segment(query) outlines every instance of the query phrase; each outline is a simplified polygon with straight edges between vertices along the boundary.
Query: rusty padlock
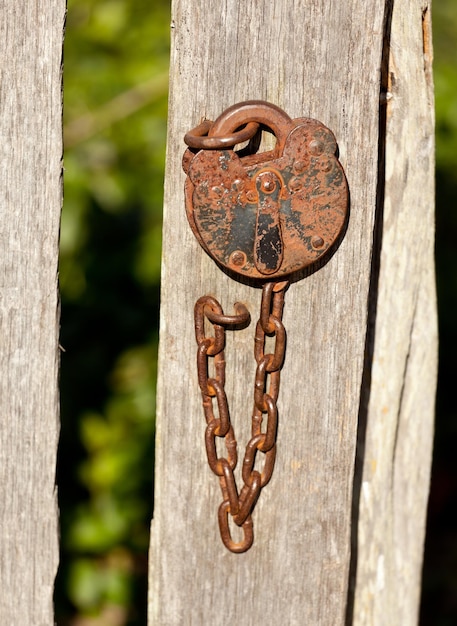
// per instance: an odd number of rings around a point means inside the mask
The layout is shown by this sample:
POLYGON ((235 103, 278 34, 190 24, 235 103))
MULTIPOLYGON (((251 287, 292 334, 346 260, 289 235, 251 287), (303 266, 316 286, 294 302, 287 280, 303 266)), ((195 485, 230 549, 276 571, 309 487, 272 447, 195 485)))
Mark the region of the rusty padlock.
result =
POLYGON ((185 136, 185 141, 194 152, 187 149, 183 163, 188 176, 186 182, 186 210, 189 223, 200 244, 219 265, 248 278, 267 280, 289 276, 311 266, 330 252, 343 235, 348 215, 348 190, 345 175, 336 155, 337 144, 333 133, 319 121, 306 118, 292 119, 277 106, 261 101, 249 101, 234 105, 221 114, 214 123, 206 121, 185 136), (276 141, 274 149, 268 152, 244 155, 234 151, 235 145, 251 138, 261 130, 266 130, 274 134, 276 141))

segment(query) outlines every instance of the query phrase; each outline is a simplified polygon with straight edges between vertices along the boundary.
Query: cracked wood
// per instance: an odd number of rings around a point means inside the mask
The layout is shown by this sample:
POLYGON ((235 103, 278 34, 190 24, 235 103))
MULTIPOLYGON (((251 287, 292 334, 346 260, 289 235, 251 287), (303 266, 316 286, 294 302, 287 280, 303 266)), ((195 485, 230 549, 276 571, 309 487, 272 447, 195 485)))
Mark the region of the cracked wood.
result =
MULTIPOLYGON (((323 0, 304 2, 173 0, 171 86, 165 195, 162 299, 158 393, 155 511, 151 537, 149 623, 162 626, 235 622, 247 626, 287 624, 321 626, 416 623, 429 469, 436 359, 436 335, 433 275, 433 123, 429 65, 422 42, 424 3, 412 0, 330 3, 323 0), (244 303, 255 318, 260 301, 260 291, 235 282, 219 270, 195 241, 185 215, 181 160, 184 134, 203 119, 213 119, 232 103, 258 98, 275 103, 292 116, 318 118, 335 133, 352 200, 347 234, 337 253, 322 269, 288 289, 284 317, 289 339, 279 398, 278 452, 274 476, 254 511, 256 536, 253 548, 243 555, 228 554, 219 539, 213 512, 220 496, 206 463, 196 370, 192 312, 195 301, 204 294, 214 295, 229 313, 237 300, 244 303)), ((234 425, 240 442, 248 441, 254 371, 252 349, 252 327, 227 335, 227 391, 234 425)))

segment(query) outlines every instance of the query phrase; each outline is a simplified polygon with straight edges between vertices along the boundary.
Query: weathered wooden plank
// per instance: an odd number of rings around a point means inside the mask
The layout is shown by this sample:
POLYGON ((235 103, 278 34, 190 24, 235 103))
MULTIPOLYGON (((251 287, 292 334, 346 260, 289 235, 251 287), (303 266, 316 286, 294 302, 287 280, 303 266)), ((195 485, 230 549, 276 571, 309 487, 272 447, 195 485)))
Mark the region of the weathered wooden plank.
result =
POLYGON ((58 540, 55 471, 58 432, 58 317, 57 270, 59 223, 62 198, 61 183, 62 142, 61 137, 61 65, 65 2, 61 0, 41 0, 19 3, 14 0, 5 0, 2 4, 2 18, 0 22, 1 77, 0 92, 0 246, 1 252, 0 275, 0 411, 0 623, 5 626, 53 624, 52 595, 58 559, 58 540))
MULTIPOLYGON (((333 3, 317 0, 301 3, 263 0, 253 3, 175 0, 172 11, 171 89, 164 220, 163 278, 156 465, 156 501, 151 548, 150 623, 163 625, 237 622, 243 624, 344 624, 346 619, 351 537, 351 508, 359 406, 364 399, 371 360, 365 358, 374 225, 381 187, 378 142, 381 65, 386 16, 391 3, 379 1, 333 3), (338 251, 324 268, 288 289, 284 319, 289 336, 279 399, 280 417, 277 460, 273 479, 262 493, 254 514, 256 538, 252 550, 239 556, 227 552, 219 539, 216 514, 220 499, 218 483, 207 467, 203 442, 204 424, 196 380, 193 305, 198 296, 208 293, 218 297, 227 313, 237 300, 245 303, 255 318, 260 292, 231 280, 217 268, 196 243, 185 218, 181 161, 184 134, 204 116, 213 119, 229 105, 246 99, 266 99, 284 108, 292 117, 305 116, 318 118, 335 132, 351 193, 351 214, 347 234, 338 251)), ((252 324, 249 330, 229 334, 227 349, 228 391, 232 417, 241 450, 248 439, 254 370, 252 324)))
POLYGON ((434 132, 430 3, 417 0, 396 0, 392 7, 390 36, 387 42, 388 67, 384 203, 379 228, 382 233, 379 250, 379 278, 371 297, 376 300, 376 318, 374 327, 371 383, 364 438, 360 443, 364 453, 363 467, 358 467, 361 486, 360 499, 354 625, 417 625, 418 616, 426 510, 433 438, 434 395, 437 369, 436 310, 434 267, 434 132))

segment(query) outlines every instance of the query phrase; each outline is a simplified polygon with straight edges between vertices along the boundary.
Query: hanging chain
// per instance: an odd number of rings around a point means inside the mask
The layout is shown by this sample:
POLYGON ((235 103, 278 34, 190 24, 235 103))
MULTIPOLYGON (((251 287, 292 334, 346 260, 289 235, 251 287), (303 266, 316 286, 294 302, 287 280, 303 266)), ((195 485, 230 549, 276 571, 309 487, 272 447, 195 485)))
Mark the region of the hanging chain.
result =
POLYGON ((221 305, 212 296, 203 296, 195 303, 195 330, 198 347, 197 358, 198 380, 202 395, 202 403, 206 421, 205 444, 210 469, 219 477, 223 500, 219 508, 218 517, 221 537, 224 544, 231 552, 241 553, 247 551, 254 541, 253 524, 251 515, 261 490, 269 481, 272 475, 276 456, 277 408, 280 380, 280 371, 285 357, 286 334, 282 319, 285 292, 290 282, 268 282, 263 286, 260 313, 255 332, 254 356, 257 364, 254 389, 254 404, 251 426, 251 438, 246 447, 242 470, 243 486, 239 494, 234 474, 237 461, 237 444, 230 416, 225 387, 225 336, 226 328, 236 329, 246 326, 251 318, 244 304, 235 303, 235 316, 224 315, 221 305), (229 513, 237 526, 242 527, 244 535, 239 543, 232 539, 229 523, 229 513), (218 456, 216 442, 217 437, 225 439, 226 456, 218 456), (255 469, 257 451, 265 454, 262 472, 255 469), (265 353, 267 337, 274 337, 274 349, 272 353, 265 353), (205 333, 205 318, 213 325, 214 335, 208 337, 205 333), (214 375, 209 377, 209 359, 214 359, 214 375), (265 414, 267 418, 265 428, 261 429, 265 414), (217 418, 215 414, 215 404, 217 408, 217 418))

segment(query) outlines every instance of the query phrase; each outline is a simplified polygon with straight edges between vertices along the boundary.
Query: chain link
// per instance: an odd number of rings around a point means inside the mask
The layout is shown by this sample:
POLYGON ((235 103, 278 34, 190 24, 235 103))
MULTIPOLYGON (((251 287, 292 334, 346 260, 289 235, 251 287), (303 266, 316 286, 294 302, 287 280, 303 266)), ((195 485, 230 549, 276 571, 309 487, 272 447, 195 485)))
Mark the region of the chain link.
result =
POLYGON ((251 315, 242 303, 235 303, 235 315, 225 315, 219 302, 211 296, 203 296, 195 303, 195 333, 198 346, 197 359, 198 381, 202 396, 202 404, 206 421, 205 444, 208 462, 211 469, 219 478, 223 499, 219 509, 218 516, 221 538, 228 550, 237 553, 245 552, 251 547, 254 538, 252 514, 261 490, 271 478, 276 458, 277 408, 280 380, 280 372, 285 356, 286 334, 282 319, 285 292, 288 286, 288 281, 266 283, 263 287, 260 314, 255 333, 254 355, 257 364, 254 388, 254 406, 251 425, 251 437, 246 447, 242 468, 243 486, 239 494, 234 473, 237 462, 237 443, 231 422, 227 397, 225 391, 225 336, 226 328, 236 329, 248 326, 251 315), (243 539, 236 543, 232 538, 229 523, 229 513, 236 525, 243 529, 243 539), (218 456, 216 441, 217 437, 225 439, 226 456, 218 456), (255 469, 258 450, 265 455, 262 472, 255 469), (265 353, 267 337, 274 337, 274 348, 272 353, 265 353), (210 322, 214 330, 213 336, 205 333, 205 318, 210 322), (209 359, 213 359, 214 375, 209 374, 209 359), (267 423, 262 429, 265 414, 267 423))

